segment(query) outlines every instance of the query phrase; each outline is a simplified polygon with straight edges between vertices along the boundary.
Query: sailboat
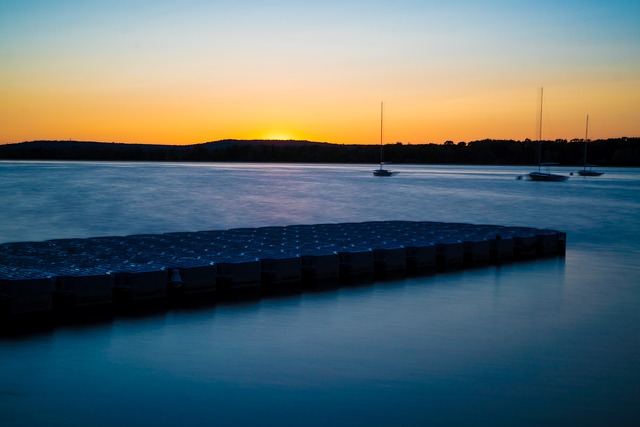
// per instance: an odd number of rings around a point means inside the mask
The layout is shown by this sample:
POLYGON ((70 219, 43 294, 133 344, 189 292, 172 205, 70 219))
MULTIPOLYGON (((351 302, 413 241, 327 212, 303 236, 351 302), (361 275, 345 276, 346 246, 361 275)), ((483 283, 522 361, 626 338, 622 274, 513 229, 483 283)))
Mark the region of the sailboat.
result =
POLYGON ((541 162, 542 134, 542 117, 543 95, 543 88, 541 88, 541 99, 539 125, 538 157, 538 171, 534 171, 529 173, 529 179, 533 181, 545 181, 556 182, 568 180, 568 176, 554 174, 550 172, 550 166, 556 163, 545 163, 541 162), (546 168, 544 172, 543 172, 542 168, 544 165, 546 168))
POLYGON ((600 176, 604 173, 598 171, 592 170, 593 165, 587 165, 587 155, 588 135, 589 117, 587 114, 586 121, 585 139, 584 154, 584 164, 583 169, 577 171, 578 175, 583 176, 600 176))
POLYGON ((373 176, 388 177, 393 175, 397 172, 382 168, 384 163, 383 160, 383 103, 381 103, 380 126, 380 164, 379 169, 373 169, 373 176))

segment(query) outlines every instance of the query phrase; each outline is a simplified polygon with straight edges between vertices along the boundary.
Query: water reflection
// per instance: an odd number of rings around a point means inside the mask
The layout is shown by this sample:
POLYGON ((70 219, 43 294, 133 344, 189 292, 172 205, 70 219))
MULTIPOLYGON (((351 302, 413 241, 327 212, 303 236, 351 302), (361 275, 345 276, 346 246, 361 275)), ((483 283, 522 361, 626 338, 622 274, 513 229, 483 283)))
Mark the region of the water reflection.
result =
POLYGON ((123 317, 88 325, 71 325, 17 339, 0 338, 0 425, 8 425, 200 425, 402 425, 639 425, 635 409, 640 373, 636 366, 640 351, 637 304, 640 300, 639 233, 638 171, 609 169, 601 181, 572 179, 560 186, 533 186, 508 176, 523 173, 519 168, 485 168, 406 166, 391 182, 371 179, 370 166, 320 165, 309 166, 243 165, 0 163, 0 198, 6 205, 0 212, 0 241, 196 230, 301 223, 404 219, 523 225, 568 231, 567 258, 538 260, 320 292, 196 308, 178 308, 138 317, 123 317))

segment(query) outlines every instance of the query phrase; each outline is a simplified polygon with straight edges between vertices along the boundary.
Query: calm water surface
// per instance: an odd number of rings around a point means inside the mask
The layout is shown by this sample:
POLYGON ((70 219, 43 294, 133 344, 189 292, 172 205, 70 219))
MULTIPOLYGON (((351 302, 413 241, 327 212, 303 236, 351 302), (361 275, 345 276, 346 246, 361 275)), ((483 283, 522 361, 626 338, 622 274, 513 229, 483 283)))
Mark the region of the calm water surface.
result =
POLYGON ((27 336, 0 338, 0 426, 232 425, 379 426, 565 426, 640 425, 640 313, 640 169, 603 169, 607 174, 597 178, 573 177, 566 183, 536 183, 514 179, 528 168, 509 167, 397 166, 401 173, 391 178, 372 178, 369 166, 321 165, 0 162, 0 242, 297 224, 377 220, 424 220, 546 227, 568 232, 567 258, 541 260, 292 296, 196 309, 183 308, 149 316, 121 317, 109 323, 66 327, 27 336))

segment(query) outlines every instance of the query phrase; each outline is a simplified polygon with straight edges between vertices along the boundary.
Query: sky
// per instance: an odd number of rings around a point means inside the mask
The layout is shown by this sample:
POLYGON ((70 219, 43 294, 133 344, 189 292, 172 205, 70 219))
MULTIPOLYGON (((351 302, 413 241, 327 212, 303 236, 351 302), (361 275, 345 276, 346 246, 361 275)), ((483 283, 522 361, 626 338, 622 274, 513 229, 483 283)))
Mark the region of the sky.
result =
POLYGON ((540 90, 544 86, 542 135, 544 139, 584 138, 589 114, 589 139, 640 136, 640 3, 636 1, 552 1, 369 0, 277 1, 237 0, 0 0, 0 144, 36 140, 76 140, 184 145, 227 139, 299 139, 344 144, 380 144, 380 112, 384 102, 383 143, 436 143, 496 139, 537 139, 540 90))

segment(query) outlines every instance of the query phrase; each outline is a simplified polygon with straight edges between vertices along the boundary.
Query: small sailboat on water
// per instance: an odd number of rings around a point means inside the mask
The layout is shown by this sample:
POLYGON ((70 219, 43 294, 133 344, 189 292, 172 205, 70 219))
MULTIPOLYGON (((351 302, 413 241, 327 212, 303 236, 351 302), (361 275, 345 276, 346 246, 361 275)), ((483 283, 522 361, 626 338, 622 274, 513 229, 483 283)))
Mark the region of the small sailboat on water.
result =
POLYGON ((583 169, 577 171, 577 174, 581 176, 586 176, 590 177, 601 176, 603 173, 592 169, 593 165, 587 165, 587 146, 589 141, 588 139, 589 117, 587 114, 586 121, 585 139, 584 142, 585 143, 584 150, 584 162, 583 169))
POLYGON ((557 163, 543 162, 541 161, 542 153, 542 120, 543 98, 543 88, 540 89, 540 108, 539 127, 538 150, 538 170, 529 173, 528 176, 531 181, 539 181, 558 182, 567 180, 568 176, 551 173, 550 166, 557 163), (545 171, 541 170, 543 166, 546 167, 545 171))
POLYGON ((397 173, 387 169, 382 168, 384 164, 383 159, 383 149, 384 151, 383 142, 383 103, 381 103, 380 124, 380 164, 379 169, 373 169, 373 176, 388 177, 393 175, 397 173))

